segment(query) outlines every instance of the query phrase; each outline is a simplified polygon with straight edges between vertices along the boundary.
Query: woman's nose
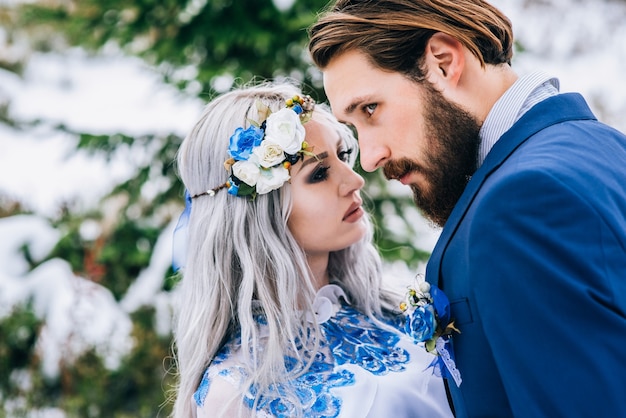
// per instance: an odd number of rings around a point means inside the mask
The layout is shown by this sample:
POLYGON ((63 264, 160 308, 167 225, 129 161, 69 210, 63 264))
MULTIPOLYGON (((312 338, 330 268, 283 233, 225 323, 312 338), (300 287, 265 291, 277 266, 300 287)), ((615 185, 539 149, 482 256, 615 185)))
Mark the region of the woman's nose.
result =
POLYGON ((364 181, 363 177, 356 172, 350 167, 348 165, 344 166, 347 168, 346 173, 342 173, 340 188, 340 195, 345 196, 350 194, 361 189, 364 185, 364 181))

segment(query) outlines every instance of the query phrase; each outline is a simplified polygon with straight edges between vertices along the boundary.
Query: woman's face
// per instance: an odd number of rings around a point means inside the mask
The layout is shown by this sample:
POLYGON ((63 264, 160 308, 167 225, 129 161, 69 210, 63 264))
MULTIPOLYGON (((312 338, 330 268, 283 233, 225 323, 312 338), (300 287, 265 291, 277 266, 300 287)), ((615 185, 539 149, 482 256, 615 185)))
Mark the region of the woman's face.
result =
POLYGON ((314 118, 305 123, 306 140, 315 156, 307 156, 291 168, 291 189, 293 200, 292 212, 288 220, 288 227, 308 257, 327 256, 329 252, 343 249, 360 240, 366 232, 367 225, 362 221, 364 213, 361 205, 360 190, 364 184, 363 178, 354 171, 348 162, 351 150, 347 148, 336 131, 321 120, 314 118))

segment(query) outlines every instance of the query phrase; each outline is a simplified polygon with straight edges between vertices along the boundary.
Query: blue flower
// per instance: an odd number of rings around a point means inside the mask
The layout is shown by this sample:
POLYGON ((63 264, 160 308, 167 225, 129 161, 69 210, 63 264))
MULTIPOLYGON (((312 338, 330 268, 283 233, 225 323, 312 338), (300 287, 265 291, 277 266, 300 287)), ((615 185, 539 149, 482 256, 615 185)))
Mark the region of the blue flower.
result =
POLYGON ((235 130, 234 134, 230 137, 229 152, 230 155, 237 160, 248 160, 254 147, 258 147, 263 140, 264 132, 263 130, 255 126, 251 126, 245 130, 240 127, 235 130))
POLYGON ((431 306, 422 306, 415 309, 407 318, 405 325, 405 332, 417 342, 421 342, 426 341, 432 338, 436 329, 436 322, 434 313, 431 306))
POLYGON ((303 109, 301 105, 299 104, 294 104, 294 106, 292 108, 295 113, 299 115, 303 112, 303 109))
POLYGON ((239 191, 239 186, 238 186, 233 183, 232 182, 228 188, 228 193, 232 195, 237 196, 239 191))

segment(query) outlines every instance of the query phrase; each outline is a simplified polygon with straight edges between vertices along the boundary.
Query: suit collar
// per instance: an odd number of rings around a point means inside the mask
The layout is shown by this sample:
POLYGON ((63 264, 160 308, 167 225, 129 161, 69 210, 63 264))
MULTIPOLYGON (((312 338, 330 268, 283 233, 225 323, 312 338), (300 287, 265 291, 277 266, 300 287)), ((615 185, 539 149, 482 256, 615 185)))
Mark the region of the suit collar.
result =
POLYGON ((503 134, 487 155, 484 162, 475 173, 453 210, 443 229, 432 253, 426 268, 426 280, 430 283, 443 287, 439 282, 442 258, 443 254, 474 198, 487 177, 493 172, 524 142, 531 136, 548 127, 565 121, 574 120, 596 119, 582 96, 576 93, 568 93, 551 97, 539 103, 532 108, 517 121, 510 130, 503 134))

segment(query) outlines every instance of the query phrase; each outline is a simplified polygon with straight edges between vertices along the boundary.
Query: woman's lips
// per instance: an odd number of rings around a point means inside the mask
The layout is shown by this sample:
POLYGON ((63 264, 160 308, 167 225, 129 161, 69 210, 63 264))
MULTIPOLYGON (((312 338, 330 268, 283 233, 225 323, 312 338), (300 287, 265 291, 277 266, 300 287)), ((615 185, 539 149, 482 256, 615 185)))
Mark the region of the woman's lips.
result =
POLYGON ((343 221, 350 222, 355 222, 357 221, 363 216, 364 212, 361 206, 363 202, 355 202, 354 204, 350 206, 350 207, 346 213, 343 218, 343 221))

